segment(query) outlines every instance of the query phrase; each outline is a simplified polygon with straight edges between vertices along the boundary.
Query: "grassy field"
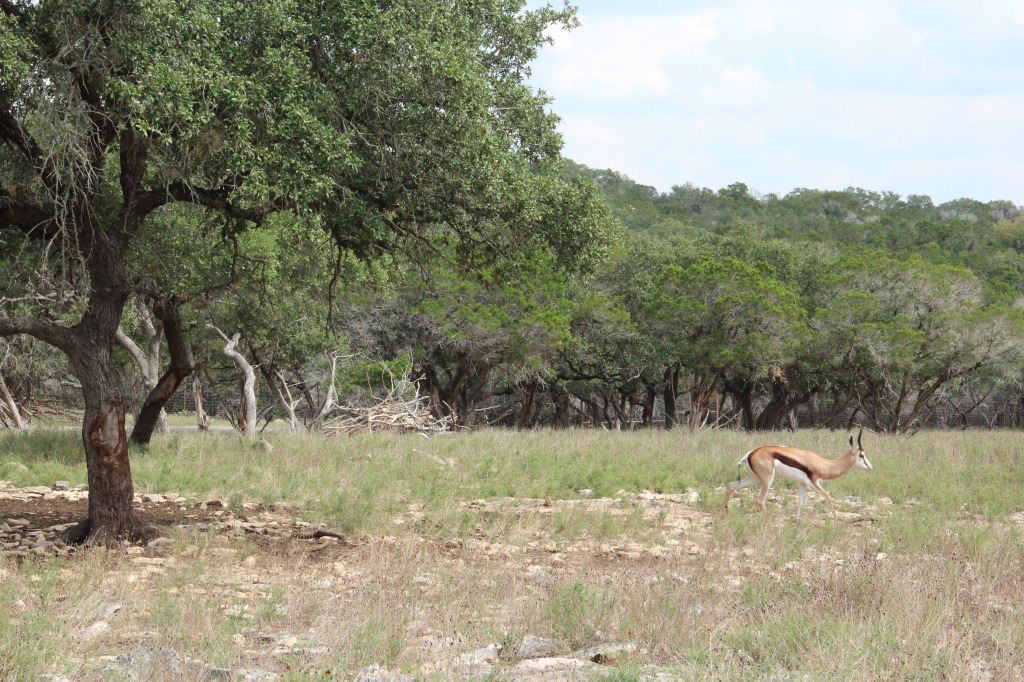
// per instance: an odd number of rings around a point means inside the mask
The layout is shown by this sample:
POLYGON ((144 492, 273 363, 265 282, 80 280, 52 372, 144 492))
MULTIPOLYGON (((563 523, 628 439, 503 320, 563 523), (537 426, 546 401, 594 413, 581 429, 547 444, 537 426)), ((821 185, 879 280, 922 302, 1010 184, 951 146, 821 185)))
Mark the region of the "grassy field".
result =
MULTIPOLYGON (((794 487, 777 481, 766 516, 754 514, 754 488, 740 493, 727 514, 720 510, 725 482, 736 479, 741 455, 760 444, 790 444, 834 458, 845 450, 844 433, 822 431, 752 435, 734 432, 488 431, 433 439, 383 434, 329 439, 268 434, 271 452, 237 436, 171 434, 132 454, 133 472, 138 492, 173 492, 200 500, 220 498, 239 515, 259 504, 364 540, 329 556, 274 553, 246 538, 214 538, 177 531, 172 561, 141 579, 130 556, 92 550, 72 559, 0 563, 0 678, 33 679, 43 671, 85 676, 90 660, 143 642, 230 667, 251 656, 253 632, 293 633, 322 647, 277 669, 287 679, 350 679, 369 664, 440 680, 448 675, 438 661, 497 643, 507 655, 526 636, 548 637, 569 651, 605 643, 628 644, 613 665, 571 679, 638 680, 660 674, 685 679, 1021 679, 1024 674, 1024 548, 1024 439, 1016 432, 923 432, 912 438, 863 436, 875 472, 855 471, 827 485, 843 515, 836 523, 815 495, 798 522, 794 487), (134 606, 120 615, 119 635, 84 644, 74 634, 100 618, 109 599, 130 595, 134 606), (259 573, 260 592, 247 597, 236 576, 259 573)), ((40 430, 29 434, 0 434, 0 480, 15 486, 86 482, 78 433, 40 430)), ((489 674, 502 680, 500 665, 489 674)))

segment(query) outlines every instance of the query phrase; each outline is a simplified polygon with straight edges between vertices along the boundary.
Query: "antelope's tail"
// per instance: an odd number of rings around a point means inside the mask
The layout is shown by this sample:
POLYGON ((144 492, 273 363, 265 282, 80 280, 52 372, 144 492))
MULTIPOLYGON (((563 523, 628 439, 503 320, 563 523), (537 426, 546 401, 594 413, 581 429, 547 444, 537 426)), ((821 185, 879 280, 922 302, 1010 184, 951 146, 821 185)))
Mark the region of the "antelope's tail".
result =
POLYGON ((753 451, 750 451, 741 458, 738 463, 738 468, 737 481, 740 481, 742 478, 742 467, 746 464, 749 457, 753 451))

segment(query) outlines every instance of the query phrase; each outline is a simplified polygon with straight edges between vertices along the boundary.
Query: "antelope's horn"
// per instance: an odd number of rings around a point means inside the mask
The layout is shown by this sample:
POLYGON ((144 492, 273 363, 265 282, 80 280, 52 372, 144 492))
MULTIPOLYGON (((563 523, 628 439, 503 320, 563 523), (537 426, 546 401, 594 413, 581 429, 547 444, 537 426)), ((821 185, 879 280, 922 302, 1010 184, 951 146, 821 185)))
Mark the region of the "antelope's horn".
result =
POLYGON ((863 431, 862 427, 860 427, 857 439, 858 448, 861 448, 861 438, 863 431))

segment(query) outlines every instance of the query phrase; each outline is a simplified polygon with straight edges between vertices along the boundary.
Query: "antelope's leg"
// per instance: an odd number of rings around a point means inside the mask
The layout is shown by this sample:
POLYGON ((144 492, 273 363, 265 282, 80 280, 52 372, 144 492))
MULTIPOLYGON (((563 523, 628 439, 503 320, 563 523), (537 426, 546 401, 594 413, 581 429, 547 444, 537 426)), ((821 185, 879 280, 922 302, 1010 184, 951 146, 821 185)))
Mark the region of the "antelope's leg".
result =
POLYGON ((823 495, 830 505, 832 512, 833 518, 838 521, 838 516, 832 499, 828 492, 814 479, 811 479, 811 483, 820 494, 823 495))
POLYGON ((761 513, 766 513, 765 500, 774 480, 774 471, 771 476, 761 481, 762 486, 758 501, 761 513))
POLYGON ((724 507, 727 508, 730 499, 733 493, 743 488, 748 487, 758 482, 758 479, 748 476, 742 480, 729 483, 726 487, 726 493, 724 507))

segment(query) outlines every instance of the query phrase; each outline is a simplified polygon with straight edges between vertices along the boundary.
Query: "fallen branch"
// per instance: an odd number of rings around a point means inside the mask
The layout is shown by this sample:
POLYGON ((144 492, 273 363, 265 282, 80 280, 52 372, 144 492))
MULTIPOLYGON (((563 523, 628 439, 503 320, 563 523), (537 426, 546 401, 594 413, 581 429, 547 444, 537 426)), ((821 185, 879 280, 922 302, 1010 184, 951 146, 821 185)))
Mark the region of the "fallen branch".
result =
POLYGON ((406 431, 417 432, 425 435, 450 431, 454 425, 453 419, 448 416, 441 418, 435 417, 430 409, 429 397, 419 395, 417 384, 404 377, 397 380, 393 379, 391 389, 387 395, 373 406, 363 407, 344 405, 335 405, 332 418, 324 424, 323 429, 326 435, 331 436, 343 433, 368 433, 378 431, 406 431))

